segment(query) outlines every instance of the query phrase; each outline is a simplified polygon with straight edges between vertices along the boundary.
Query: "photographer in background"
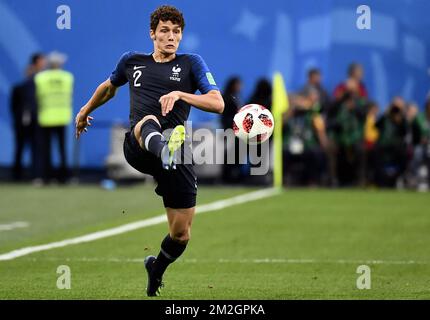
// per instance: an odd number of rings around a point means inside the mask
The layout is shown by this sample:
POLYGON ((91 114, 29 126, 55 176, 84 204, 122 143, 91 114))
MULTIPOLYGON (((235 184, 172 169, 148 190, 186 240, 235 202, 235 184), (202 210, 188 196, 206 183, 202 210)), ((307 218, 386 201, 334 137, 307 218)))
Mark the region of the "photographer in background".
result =
POLYGON ((302 89, 299 94, 304 96, 308 96, 312 91, 316 90, 318 94, 318 100, 320 107, 320 113, 325 114, 330 104, 330 97, 325 89, 322 84, 322 78, 321 71, 317 68, 311 68, 308 72, 307 82, 302 89))
POLYGON ((327 128, 329 139, 328 158, 330 177, 330 182, 333 187, 339 186, 350 186, 359 183, 363 186, 365 179, 365 160, 363 144, 363 133, 367 110, 368 96, 366 88, 363 82, 364 70, 360 63, 351 63, 348 68, 347 73, 347 78, 342 82, 336 86, 333 95, 333 102, 328 106, 326 114, 327 128))
POLYGON ((408 124, 406 116, 405 101, 400 97, 395 97, 386 111, 376 123, 379 133, 379 137, 376 146, 376 160, 375 164, 376 182, 378 186, 385 187, 395 187, 403 176, 407 167, 408 153, 407 137, 408 129, 408 124))
POLYGON ((413 188, 417 188, 424 191, 428 189, 428 177, 430 153, 429 141, 430 133, 430 102, 427 100, 425 107, 425 112, 420 114, 418 107, 415 103, 408 103, 407 107, 408 135, 407 134, 408 149, 410 160, 407 170, 406 178, 408 187, 413 188))
POLYGON ((326 157, 325 152, 328 145, 328 141, 326 133, 325 124, 320 112, 320 99, 319 92, 314 89, 310 89, 306 95, 298 95, 292 97, 293 107, 288 111, 286 123, 284 129, 283 149, 284 157, 284 174, 287 185, 300 185, 313 186, 320 185, 326 172, 326 157))

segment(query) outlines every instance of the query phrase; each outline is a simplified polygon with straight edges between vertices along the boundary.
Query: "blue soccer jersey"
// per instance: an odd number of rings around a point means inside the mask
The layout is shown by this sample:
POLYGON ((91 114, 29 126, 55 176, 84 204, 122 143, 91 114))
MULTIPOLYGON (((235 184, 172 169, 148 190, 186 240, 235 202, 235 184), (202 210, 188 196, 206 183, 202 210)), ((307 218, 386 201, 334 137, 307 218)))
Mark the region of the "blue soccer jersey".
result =
POLYGON ((173 91, 180 91, 188 93, 195 93, 198 89, 203 95, 212 90, 219 90, 212 75, 203 59, 198 54, 177 54, 173 60, 165 63, 157 63, 151 54, 146 54, 135 52, 128 52, 123 54, 118 63, 110 78, 112 84, 118 87, 128 83, 130 91, 130 124, 133 128, 145 115, 154 115, 158 118, 163 129, 172 128, 179 124, 183 124, 188 118, 191 106, 183 100, 178 100, 171 111, 164 117, 161 113, 161 106, 159 102, 160 97, 173 91))

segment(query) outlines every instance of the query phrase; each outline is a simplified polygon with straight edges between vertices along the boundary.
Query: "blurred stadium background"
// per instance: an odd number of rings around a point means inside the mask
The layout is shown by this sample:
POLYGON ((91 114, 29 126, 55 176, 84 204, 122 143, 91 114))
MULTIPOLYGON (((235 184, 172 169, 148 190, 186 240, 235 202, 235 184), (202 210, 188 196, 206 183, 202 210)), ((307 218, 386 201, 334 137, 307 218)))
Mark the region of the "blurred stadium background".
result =
MULTIPOLYGON (((204 57, 222 92, 233 75, 241 78, 243 90, 237 95, 242 105, 251 101, 257 82, 264 78, 270 82, 275 71, 282 73, 290 99, 290 110, 307 108, 311 94, 302 90, 307 82, 308 71, 317 68, 322 76, 322 84, 334 104, 336 87, 347 78, 347 70, 352 62, 359 63, 364 71, 363 82, 367 88, 366 110, 359 120, 364 128, 371 101, 376 103, 378 118, 390 113, 394 96, 402 97, 406 131, 400 136, 407 165, 394 182, 381 185, 411 190, 379 190, 377 180, 360 181, 361 164, 347 165, 339 171, 356 171, 355 181, 333 179, 330 170, 330 150, 325 158, 319 181, 303 185, 330 187, 331 189, 284 189, 281 193, 253 202, 235 205, 196 219, 191 247, 167 277, 166 298, 249 299, 359 298, 429 298, 429 193, 416 193, 412 190, 428 191, 430 110, 426 116, 430 78, 430 22, 427 17, 430 7, 428 0, 367 1, 343 0, 263 1, 219 1, 215 4, 186 0, 169 2, 182 10, 187 21, 180 51, 198 53, 204 57), (372 290, 357 290, 355 269, 362 263, 372 267, 372 290), (371 8, 371 30, 357 29, 358 8, 363 3, 371 8), (332 188, 345 185, 367 187, 361 190, 332 188), (418 114, 410 117, 413 103, 417 108, 418 114)), ((66 127, 67 162, 75 183, 37 188, 32 183, 30 151, 26 149, 24 156, 24 183, 15 183, 13 173, 15 141, 10 104, 12 86, 22 81, 31 55, 37 52, 47 53, 56 50, 69 56, 64 68, 74 75, 73 109, 75 114, 88 99, 98 84, 109 76, 123 52, 131 50, 149 52, 153 49, 148 34, 150 12, 162 3, 158 1, 68 0, 18 1, 0 0, 0 257, 15 250, 73 238, 162 214, 162 203, 153 193, 152 182, 128 186, 117 183, 136 174, 123 165, 121 140, 129 111, 128 90, 124 86, 108 105, 96 111, 94 124, 77 145, 73 125, 66 127), (62 4, 71 8, 71 30, 57 29, 57 9, 62 4)), ((145 279, 141 262, 146 253, 158 251, 158 235, 166 227, 160 225, 93 242, 35 253, 7 261, 0 261, 0 298, 143 298, 145 279), (72 290, 57 290, 55 269, 61 264, 69 264, 75 276, 72 290)), ((247 179, 249 166, 242 166, 237 181, 226 180, 221 166, 199 166, 200 188, 199 205, 254 191, 272 185, 272 174, 256 179, 247 179)), ((222 128, 222 117, 193 110, 191 114, 193 127, 222 128)), ((330 140, 330 112, 318 110, 330 140)), ((289 157, 288 133, 284 131, 284 160, 289 157)), ((385 171, 396 170, 396 162, 380 164, 385 171)), ((288 113, 284 128, 292 128, 294 114, 288 113)), ((302 185, 285 176, 284 183, 287 187, 302 185)), ((357 144, 366 143, 364 129, 357 144)), ((309 166, 309 162, 299 157, 299 165, 309 166)), ((59 156, 54 151, 54 163, 58 163, 59 156)), ((262 99, 271 102, 270 93, 262 99)), ((290 166, 284 164, 284 172, 289 172, 290 166)), ((310 162, 320 164, 317 156, 310 162)))

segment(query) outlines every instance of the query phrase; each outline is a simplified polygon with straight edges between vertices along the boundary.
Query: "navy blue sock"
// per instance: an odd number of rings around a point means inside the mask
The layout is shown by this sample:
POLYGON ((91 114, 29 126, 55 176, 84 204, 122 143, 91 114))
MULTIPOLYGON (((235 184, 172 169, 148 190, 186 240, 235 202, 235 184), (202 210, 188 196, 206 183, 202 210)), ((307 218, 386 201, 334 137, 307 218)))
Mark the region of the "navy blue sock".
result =
POLYGON ((163 240, 161 245, 161 249, 153 265, 152 273, 156 278, 161 279, 163 275, 169 264, 173 262, 179 257, 180 257, 186 248, 187 244, 180 243, 172 239, 169 234, 163 240))
POLYGON ((144 148, 158 157, 160 157, 161 152, 165 144, 165 140, 161 132, 161 128, 155 120, 149 119, 143 123, 140 134, 144 143, 144 148))

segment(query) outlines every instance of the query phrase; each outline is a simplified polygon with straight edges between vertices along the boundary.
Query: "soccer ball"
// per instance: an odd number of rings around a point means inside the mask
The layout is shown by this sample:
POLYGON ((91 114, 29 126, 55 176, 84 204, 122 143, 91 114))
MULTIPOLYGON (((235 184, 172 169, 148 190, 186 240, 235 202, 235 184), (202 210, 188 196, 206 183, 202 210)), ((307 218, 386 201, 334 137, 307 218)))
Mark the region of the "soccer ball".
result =
POLYGON ((269 110, 263 106, 256 104, 248 104, 241 108, 234 117, 233 122, 233 129, 236 136, 242 140, 249 144, 259 144, 269 139, 273 132, 274 126, 274 121, 273 116, 269 110))

